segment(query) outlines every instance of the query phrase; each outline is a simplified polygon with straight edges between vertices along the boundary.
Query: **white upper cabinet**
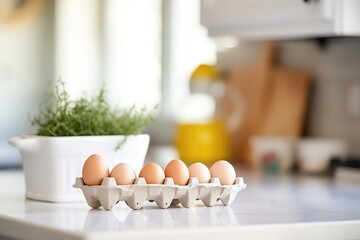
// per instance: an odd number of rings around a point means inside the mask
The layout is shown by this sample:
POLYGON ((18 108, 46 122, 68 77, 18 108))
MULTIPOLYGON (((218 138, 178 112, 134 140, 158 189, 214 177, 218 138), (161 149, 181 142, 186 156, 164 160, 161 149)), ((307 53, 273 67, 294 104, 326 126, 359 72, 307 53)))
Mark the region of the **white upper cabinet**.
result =
POLYGON ((306 1, 302 0, 201 0, 201 23, 206 26, 211 36, 220 36, 229 35, 236 36, 243 39, 257 39, 261 40, 272 39, 305 38, 316 37, 343 36, 360 36, 360 0, 310 0, 306 1))

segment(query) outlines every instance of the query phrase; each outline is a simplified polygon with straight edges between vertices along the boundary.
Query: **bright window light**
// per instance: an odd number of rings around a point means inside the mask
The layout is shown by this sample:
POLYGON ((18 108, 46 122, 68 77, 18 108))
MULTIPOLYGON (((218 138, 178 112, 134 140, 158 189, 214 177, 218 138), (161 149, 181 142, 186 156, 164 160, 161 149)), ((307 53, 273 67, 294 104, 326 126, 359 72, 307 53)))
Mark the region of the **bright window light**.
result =
POLYGON ((163 78, 163 92, 162 109, 165 117, 171 119, 181 103, 188 94, 188 86, 190 77, 192 73, 198 65, 204 63, 213 65, 216 61, 216 47, 215 42, 208 37, 206 28, 200 24, 200 0, 176 0, 174 1, 164 1, 165 6, 164 29, 167 33, 164 40, 166 42, 163 55, 166 59, 163 62, 164 73, 163 78))
POLYGON ((111 102, 117 105, 126 106, 134 104, 138 104, 142 106, 152 107, 160 102, 161 92, 161 1, 157 0, 134 0, 130 1, 114 0, 107 0, 105 4, 104 40, 105 54, 105 58, 103 63, 107 89, 111 102))

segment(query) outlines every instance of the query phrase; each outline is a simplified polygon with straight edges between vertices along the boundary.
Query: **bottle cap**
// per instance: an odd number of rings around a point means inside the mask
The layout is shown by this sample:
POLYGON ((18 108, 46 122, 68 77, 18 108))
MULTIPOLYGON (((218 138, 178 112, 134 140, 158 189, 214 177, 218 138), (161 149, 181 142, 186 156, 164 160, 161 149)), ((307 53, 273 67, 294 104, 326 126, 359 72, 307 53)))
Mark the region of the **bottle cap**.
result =
POLYGON ((218 78, 218 69, 213 65, 202 64, 198 66, 192 74, 191 77, 191 81, 213 81, 218 78))

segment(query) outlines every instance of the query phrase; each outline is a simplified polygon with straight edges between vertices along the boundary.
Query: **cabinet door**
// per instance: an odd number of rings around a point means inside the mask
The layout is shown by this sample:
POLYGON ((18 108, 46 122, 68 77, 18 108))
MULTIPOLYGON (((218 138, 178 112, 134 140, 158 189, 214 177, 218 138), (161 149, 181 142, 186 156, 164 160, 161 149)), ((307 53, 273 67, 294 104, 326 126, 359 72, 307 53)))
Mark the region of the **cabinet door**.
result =
POLYGON ((338 31, 337 20, 340 16, 337 7, 340 6, 342 1, 336 0, 316 0, 311 1, 295 0, 202 0, 201 5, 201 22, 208 27, 209 34, 213 36, 220 35, 233 35, 244 38, 288 38, 300 36, 304 37, 316 35, 317 36, 325 36, 334 34, 338 31))

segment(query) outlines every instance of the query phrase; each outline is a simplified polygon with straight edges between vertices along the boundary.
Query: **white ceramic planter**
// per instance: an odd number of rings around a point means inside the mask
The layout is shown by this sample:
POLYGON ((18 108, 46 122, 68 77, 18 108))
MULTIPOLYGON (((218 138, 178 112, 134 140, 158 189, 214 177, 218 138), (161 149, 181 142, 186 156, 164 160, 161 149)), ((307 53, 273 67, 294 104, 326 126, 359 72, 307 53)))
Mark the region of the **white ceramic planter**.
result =
POLYGON ((145 134, 128 136, 126 142, 119 150, 115 150, 118 143, 125 138, 122 136, 92 136, 70 137, 51 137, 31 135, 26 135, 12 138, 8 142, 20 150, 22 158, 26 187, 26 197, 31 199, 54 202, 85 201, 82 192, 72 188, 75 179, 82 175, 82 166, 87 157, 96 153, 103 156, 111 170, 113 166, 121 162, 129 164, 138 174, 143 165, 148 148, 150 139, 149 135, 145 134))

